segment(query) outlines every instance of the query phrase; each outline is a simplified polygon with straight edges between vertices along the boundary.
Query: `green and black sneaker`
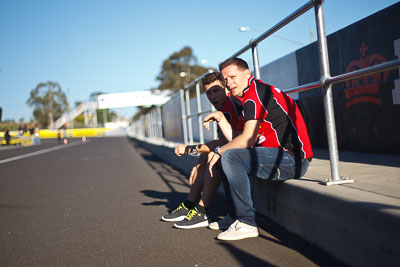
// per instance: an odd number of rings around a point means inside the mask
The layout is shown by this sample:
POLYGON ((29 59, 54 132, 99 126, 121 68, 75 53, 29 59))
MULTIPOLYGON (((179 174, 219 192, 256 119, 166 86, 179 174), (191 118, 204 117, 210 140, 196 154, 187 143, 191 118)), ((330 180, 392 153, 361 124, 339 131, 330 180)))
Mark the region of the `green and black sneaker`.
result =
POLYGON ((185 229, 189 229, 201 227, 207 227, 209 224, 206 214, 202 214, 196 207, 189 211, 184 219, 184 220, 175 223, 174 226, 177 228, 185 229))
POLYGON ((175 222, 184 220, 189 211, 189 209, 185 206, 183 202, 177 207, 177 208, 167 215, 161 217, 163 221, 175 222))

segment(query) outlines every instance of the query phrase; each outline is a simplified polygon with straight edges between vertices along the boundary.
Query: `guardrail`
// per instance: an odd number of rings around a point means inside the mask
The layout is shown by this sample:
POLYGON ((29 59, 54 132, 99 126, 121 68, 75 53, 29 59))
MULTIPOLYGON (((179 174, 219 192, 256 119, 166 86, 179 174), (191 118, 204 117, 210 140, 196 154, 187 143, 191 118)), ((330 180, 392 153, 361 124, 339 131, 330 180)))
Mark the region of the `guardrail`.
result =
MULTIPOLYGON (((321 88, 323 97, 330 161, 331 176, 325 185, 348 183, 353 183, 352 179, 340 177, 336 128, 334 116, 334 111, 332 97, 332 86, 333 84, 368 75, 393 69, 400 66, 400 59, 394 60, 332 77, 330 73, 330 68, 328 54, 328 49, 324 23, 323 4, 324 0, 311 0, 306 3, 256 38, 250 40, 248 44, 232 55, 231 58, 240 56, 251 48, 255 79, 261 79, 257 47, 259 43, 276 32, 280 29, 314 7, 317 32, 318 54, 320 69, 320 79, 316 81, 284 90, 285 93, 292 93, 310 90, 317 88, 321 88)), ((201 116, 213 110, 202 111, 199 98, 199 83, 205 74, 204 74, 180 90, 181 108, 182 112, 183 132, 185 144, 193 144, 192 118, 197 117, 198 119, 200 134, 200 143, 204 143, 204 141, 201 116), (189 94, 189 89, 196 84, 197 112, 192 114, 190 111, 189 94)), ((216 137, 216 127, 214 124, 214 137, 216 137)))
POLYGON ((237 57, 251 48, 253 60, 254 74, 257 79, 261 79, 258 57, 258 52, 257 45, 262 41, 309 10, 314 7, 315 13, 318 42, 318 51, 321 79, 317 81, 283 91, 289 93, 310 90, 315 88, 322 87, 323 91, 323 95, 326 125, 327 130, 329 153, 330 159, 331 177, 329 181, 324 184, 329 185, 347 183, 352 183, 353 179, 343 178, 340 175, 335 120, 334 116, 332 96, 332 84, 345 81, 353 78, 360 77, 387 70, 393 69, 400 66, 400 60, 395 60, 333 77, 330 76, 327 42, 326 37, 324 21, 323 6, 324 0, 313 0, 308 2, 255 39, 250 40, 249 44, 238 51, 232 57, 237 57))
MULTIPOLYGON (((189 143, 192 144, 194 143, 193 137, 192 122, 191 118, 197 117, 199 129, 199 139, 200 139, 199 143, 204 143, 204 130, 202 126, 203 121, 201 116, 211 112, 216 111, 214 107, 208 110, 202 111, 201 105, 200 94, 200 83, 203 77, 207 74, 213 72, 210 68, 207 72, 200 76, 180 90, 181 107, 182 113, 182 118, 184 138, 184 143, 187 144, 189 143), (195 85, 196 87, 196 94, 197 108, 197 112, 192 114, 190 107, 190 102, 189 89, 195 85)), ((217 126, 213 123, 213 136, 215 140, 217 137, 217 126)))

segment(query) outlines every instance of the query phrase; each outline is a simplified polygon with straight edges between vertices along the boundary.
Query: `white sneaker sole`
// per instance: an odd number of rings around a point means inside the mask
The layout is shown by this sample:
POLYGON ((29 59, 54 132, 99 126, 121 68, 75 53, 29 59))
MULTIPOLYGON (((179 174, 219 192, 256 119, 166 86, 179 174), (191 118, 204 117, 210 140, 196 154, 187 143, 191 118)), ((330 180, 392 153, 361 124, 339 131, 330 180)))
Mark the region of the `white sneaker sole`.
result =
POLYGON ((190 229, 204 227, 210 226, 209 225, 208 221, 203 221, 205 222, 196 223, 198 224, 188 225, 180 225, 174 224, 174 227, 181 229, 190 229))
POLYGON ((258 231, 256 232, 251 232, 239 234, 231 235, 221 235, 224 233, 219 234, 217 237, 217 239, 221 240, 230 241, 235 240, 239 240, 248 238, 252 238, 260 236, 258 231))
POLYGON ((182 215, 182 216, 170 219, 162 217, 161 219, 164 221, 169 222, 174 222, 183 221, 185 219, 186 215, 182 215))

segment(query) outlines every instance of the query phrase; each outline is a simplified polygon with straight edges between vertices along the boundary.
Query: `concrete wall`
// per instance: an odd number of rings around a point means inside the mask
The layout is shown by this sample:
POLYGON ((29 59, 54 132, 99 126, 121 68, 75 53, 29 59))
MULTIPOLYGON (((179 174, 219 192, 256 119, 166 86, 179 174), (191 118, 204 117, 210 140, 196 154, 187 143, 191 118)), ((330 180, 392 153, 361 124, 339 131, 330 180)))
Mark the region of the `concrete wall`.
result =
MULTIPOLYGON (((321 248, 343 262, 353 266, 395 266, 400 260, 400 248, 398 239, 400 235, 400 203, 399 199, 374 193, 373 188, 370 192, 352 187, 336 186, 329 187, 319 184, 319 180, 313 178, 315 172, 322 164, 329 165, 329 160, 314 159, 312 163, 315 167, 311 168, 303 178, 298 180, 290 180, 279 183, 272 183, 264 180, 251 177, 252 193, 255 207, 258 214, 271 219, 289 231, 298 235, 321 248)), ((186 175, 189 176, 191 168, 197 163, 197 157, 191 156, 183 156, 178 159, 173 152, 173 148, 136 140, 148 149, 186 175)), ((223 190, 218 192, 223 194, 223 190)))

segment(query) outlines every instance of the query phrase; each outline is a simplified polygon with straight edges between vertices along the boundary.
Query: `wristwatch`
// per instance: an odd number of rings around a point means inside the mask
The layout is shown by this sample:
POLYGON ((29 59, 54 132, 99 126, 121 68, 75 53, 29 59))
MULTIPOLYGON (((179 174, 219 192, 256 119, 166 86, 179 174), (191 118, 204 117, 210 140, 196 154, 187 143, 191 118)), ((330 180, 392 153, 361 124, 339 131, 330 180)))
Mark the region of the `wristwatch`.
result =
POLYGON ((222 156, 220 152, 221 147, 219 146, 217 146, 214 151, 214 153, 219 155, 221 157, 222 156))
POLYGON ((195 156, 198 154, 197 146, 194 146, 191 151, 191 154, 195 156))

